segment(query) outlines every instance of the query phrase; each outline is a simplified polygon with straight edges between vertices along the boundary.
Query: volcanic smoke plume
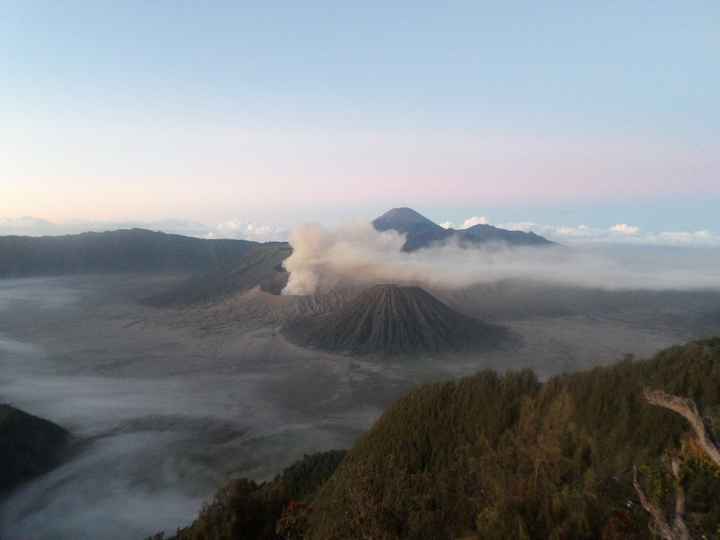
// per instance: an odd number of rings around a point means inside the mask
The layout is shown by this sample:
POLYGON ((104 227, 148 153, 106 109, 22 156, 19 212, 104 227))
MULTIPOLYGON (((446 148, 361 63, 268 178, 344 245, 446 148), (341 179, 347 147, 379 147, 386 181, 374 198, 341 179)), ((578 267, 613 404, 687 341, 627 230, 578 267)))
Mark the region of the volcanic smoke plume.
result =
POLYGON ((436 245, 410 253, 403 251, 405 237, 395 231, 378 232, 369 224, 361 223, 330 230, 316 224, 299 226, 291 234, 292 255, 283 262, 290 275, 284 294, 305 295, 328 291, 341 284, 369 285, 383 283, 420 286, 432 289, 458 289, 476 284, 510 280, 529 282, 544 282, 556 285, 614 289, 676 290, 691 289, 720 289, 720 250, 684 249, 634 246, 632 250, 610 246, 592 247, 511 247, 498 243, 468 248, 451 242, 436 245))

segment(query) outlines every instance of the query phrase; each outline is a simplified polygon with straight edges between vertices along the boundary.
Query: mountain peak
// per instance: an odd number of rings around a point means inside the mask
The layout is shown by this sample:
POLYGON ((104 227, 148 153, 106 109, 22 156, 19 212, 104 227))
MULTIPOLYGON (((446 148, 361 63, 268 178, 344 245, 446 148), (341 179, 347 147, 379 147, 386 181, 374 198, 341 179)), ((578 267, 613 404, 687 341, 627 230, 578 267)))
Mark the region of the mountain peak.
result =
POLYGON ((406 251, 413 251, 420 248, 445 239, 452 233, 433 222, 413 209, 405 207, 399 207, 390 210, 373 221, 372 224, 377 231, 383 231, 394 230, 402 234, 406 235, 406 241, 403 249, 406 251))
POLYGON ((421 214, 413 209, 408 207, 395 207, 397 208, 392 208, 383 214, 383 216, 392 217, 412 217, 421 220, 429 221, 421 214))
POLYGON ((337 351, 355 354, 406 354, 454 352, 469 349, 482 349, 496 347, 510 336, 505 329, 484 323, 457 312, 420 287, 385 283, 370 287, 339 309, 324 316, 296 321, 285 329, 285 335, 298 344, 330 351, 337 351))
POLYGON ((465 229, 457 230, 444 228, 412 209, 407 207, 398 207, 390 210, 374 220, 372 224, 377 231, 382 231, 394 230, 406 236, 406 241, 403 247, 404 251, 413 251, 446 241, 451 238, 455 238, 460 245, 465 245, 491 243, 499 243, 517 246, 548 246, 554 244, 539 235, 517 231, 510 231, 487 224, 478 224, 465 229))
POLYGON ((373 221, 375 228, 381 231, 392 229, 403 233, 407 233, 419 227, 426 228, 441 228, 441 227, 411 208, 405 207, 399 207, 391 209, 373 221))

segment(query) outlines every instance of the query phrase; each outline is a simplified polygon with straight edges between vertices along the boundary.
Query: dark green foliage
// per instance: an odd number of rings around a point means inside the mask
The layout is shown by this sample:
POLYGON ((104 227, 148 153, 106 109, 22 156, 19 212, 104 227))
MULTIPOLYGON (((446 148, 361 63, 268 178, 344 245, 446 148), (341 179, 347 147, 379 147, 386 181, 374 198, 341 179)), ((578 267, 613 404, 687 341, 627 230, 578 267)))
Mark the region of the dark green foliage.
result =
MULTIPOLYGON (((354 448, 316 498, 306 539, 319 540, 363 538, 385 539, 518 538, 648 538, 647 518, 637 504, 630 478, 632 465, 640 465, 646 482, 654 484, 653 496, 664 506, 671 502, 672 495, 662 458, 668 449, 679 448, 688 427, 676 415, 643 402, 642 387, 648 386, 695 399, 705 412, 717 415, 720 402, 720 338, 669 349, 645 362, 624 361, 617 365, 552 379, 542 386, 528 371, 500 376, 489 371, 455 382, 431 385, 417 389, 392 407, 354 448)), ((686 481, 689 520, 695 530, 715 532, 720 522, 720 480, 712 468, 688 458, 686 481)))
POLYGON ((178 531, 176 540, 283 540, 276 531, 281 516, 290 503, 295 507, 307 508, 296 504, 300 501, 309 501, 318 488, 331 476, 345 455, 345 451, 329 451, 309 455, 287 468, 271 482, 261 484, 245 479, 233 480, 219 491, 212 502, 207 504, 190 527, 178 531))
POLYGON ((9 405, 0 404, 0 460, 2 464, 0 468, 0 494, 11 489, 20 483, 45 472, 57 464, 61 453, 65 447, 70 437, 68 432, 62 428, 48 421, 23 412, 9 405))
POLYGON ((273 483, 277 488, 281 488, 284 496, 289 500, 301 501, 309 499, 326 480, 332 475, 346 455, 346 450, 332 450, 330 451, 307 455, 286 469, 277 477, 273 483))
POLYGON ((275 526, 285 504, 282 500, 271 497, 257 484, 247 479, 233 480, 219 491, 212 502, 204 507, 196 521, 187 529, 178 531, 177 540, 276 540, 275 526))
POLYGON ((276 525, 276 531, 279 536, 285 540, 302 540, 307 532, 308 522, 312 507, 306 504, 294 501, 290 501, 283 511, 276 525))
POLYGON ((666 462, 669 451, 683 457, 682 477, 688 500, 686 519, 694 537, 720 538, 720 471, 706 460, 687 436, 688 427, 679 416, 645 402, 641 390, 648 387, 691 398, 720 426, 720 338, 669 349, 646 361, 625 360, 616 365, 554 378, 542 385, 530 370, 502 375, 487 371, 457 381, 420 387, 392 406, 346 456, 339 451, 305 457, 268 484, 258 485, 244 480, 223 490, 189 529, 181 532, 179 538, 211 540, 249 539, 324 540, 366 539, 379 540, 467 540, 552 539, 649 540, 648 517, 638 503, 632 484, 632 466, 638 465, 644 490, 658 507, 670 509, 675 493, 666 462))

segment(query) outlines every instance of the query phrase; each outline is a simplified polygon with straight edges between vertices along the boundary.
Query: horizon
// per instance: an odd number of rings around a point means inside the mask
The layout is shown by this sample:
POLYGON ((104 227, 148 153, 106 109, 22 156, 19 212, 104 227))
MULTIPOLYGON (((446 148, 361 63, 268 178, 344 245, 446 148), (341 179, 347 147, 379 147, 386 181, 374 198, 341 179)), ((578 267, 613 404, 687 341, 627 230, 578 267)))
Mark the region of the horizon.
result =
MULTIPOLYGON (((233 220, 215 225, 183 220, 137 221, 73 221, 65 223, 57 223, 42 219, 26 216, 15 219, 0 219, 0 236, 28 236, 33 237, 70 235, 91 232, 101 233, 118 230, 139 229, 204 239, 233 239, 263 242, 288 241, 296 228, 311 222, 326 227, 340 226, 355 223, 368 223, 386 212, 364 219, 356 219, 322 224, 315 220, 300 222, 291 227, 233 220)), ((706 229, 694 231, 649 231, 624 223, 618 223, 608 227, 593 227, 582 224, 575 226, 543 224, 531 221, 525 221, 498 223, 490 220, 485 216, 471 216, 458 222, 434 220, 410 207, 394 207, 386 211, 405 209, 415 212, 439 226, 448 229, 463 230, 478 225, 488 225, 502 229, 537 234, 555 242, 582 246, 603 245, 617 245, 669 247, 715 248, 720 246, 720 236, 706 229)))
POLYGON ((511 7, 459 3, 444 9, 418 3, 334 8, 322 2, 304 6, 241 6, 222 1, 203 7, 165 2, 101 6, 77 0, 61 7, 48 3, 9 6, 0 22, 0 45, 9 52, 0 59, 7 83, 0 90, 0 136, 5 151, 0 156, 0 235, 14 229, 67 231, 95 224, 162 224, 174 223, 206 235, 274 239, 303 222, 316 221, 333 226, 347 220, 367 220, 394 206, 411 206, 438 223, 459 225, 474 219, 576 241, 619 240, 715 245, 720 235, 720 115, 715 98, 720 92, 720 75, 713 67, 720 40, 716 24, 720 7, 700 2, 690 6, 641 2, 628 6, 578 6, 566 1, 537 13, 525 1, 511 7))
POLYGON ((305 2, 32 0, 4 2, 0 22, 0 458, 0 537, 4 540, 150 539, 271 540, 585 538, 716 537, 720 523, 720 445, 720 293, 720 2, 651 0, 629 2, 423 1, 305 2))

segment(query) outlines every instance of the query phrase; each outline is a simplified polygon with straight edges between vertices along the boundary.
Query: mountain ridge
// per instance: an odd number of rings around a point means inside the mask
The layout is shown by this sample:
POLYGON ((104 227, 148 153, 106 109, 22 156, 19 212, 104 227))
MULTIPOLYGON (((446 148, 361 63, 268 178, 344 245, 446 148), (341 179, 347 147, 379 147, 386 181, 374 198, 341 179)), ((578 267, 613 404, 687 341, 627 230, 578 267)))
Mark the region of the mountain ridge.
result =
POLYGON ((511 371, 501 374, 487 370, 460 379, 420 385, 394 403, 346 453, 317 454, 292 465, 293 496, 269 496, 277 481, 255 486, 245 479, 239 490, 231 484, 220 490, 189 528, 178 531, 177 540, 232 540, 240 536, 254 540, 374 538, 390 540, 486 540, 566 538, 617 540, 650 540, 656 537, 632 483, 635 465, 645 484, 653 485, 652 501, 664 510, 674 504, 675 490, 666 468, 668 455, 682 456, 687 509, 686 519, 694 538, 713 537, 720 523, 720 473, 700 457, 688 439, 689 424, 669 411, 652 406, 643 397, 643 388, 649 387, 693 399, 715 427, 720 418, 720 336, 665 349, 650 358, 638 360, 629 357, 617 363, 541 381, 531 370, 511 371))
MULTIPOLYGON (((641 476, 662 482, 666 452, 684 453, 688 511, 694 538, 711 537, 720 522, 720 506, 712 503, 720 494, 720 471, 690 463, 699 459, 686 444, 689 425, 671 412, 650 405, 642 395, 647 387, 693 399, 703 411, 718 419, 720 399, 720 337, 665 349, 648 360, 627 359, 616 364, 554 377, 542 383, 531 370, 500 374, 489 370, 456 380, 420 386, 395 403, 353 447, 335 472, 315 496, 304 539, 327 540, 338 538, 479 539, 488 540, 557 538, 654 539, 633 485, 633 467, 637 465, 641 476)), ((675 502, 672 482, 653 495, 662 509, 675 502)))
POLYGON ((452 240, 464 247, 493 243, 502 243, 512 246, 548 247, 556 244, 533 232, 516 231, 504 229, 487 224, 478 224, 465 229, 444 228, 409 207, 399 207, 391 209, 371 222, 375 229, 381 232, 393 230, 406 235, 406 241, 402 249, 409 252, 428 247, 433 244, 446 242, 452 240))
POLYGON ((248 252, 262 244, 245 240, 217 239, 202 239, 135 228, 101 232, 89 232, 71 235, 31 237, 27 236, 0 236, 0 277, 22 277, 98 273, 145 272, 185 272, 190 273, 205 272, 232 267, 240 263, 248 252))

